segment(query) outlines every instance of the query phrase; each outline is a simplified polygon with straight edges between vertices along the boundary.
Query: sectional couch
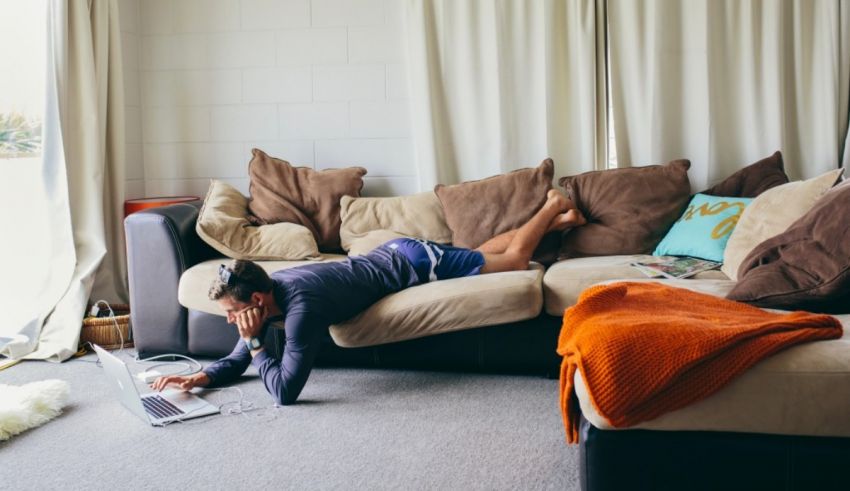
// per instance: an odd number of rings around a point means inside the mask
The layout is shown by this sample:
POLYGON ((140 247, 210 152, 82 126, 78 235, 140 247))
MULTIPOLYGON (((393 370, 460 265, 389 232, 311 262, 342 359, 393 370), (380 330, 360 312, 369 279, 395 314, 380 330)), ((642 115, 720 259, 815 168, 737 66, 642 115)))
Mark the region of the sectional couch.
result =
MULTIPOLYGON (((577 394, 583 413, 581 455, 583 488, 588 489, 728 487, 811 489, 812 483, 830 487, 850 455, 850 335, 841 339, 802 345, 772 356, 711 397, 625 431, 611 428, 589 401, 579 373, 576 377, 577 394)), ((582 290, 596 283, 620 280, 651 281, 628 264, 645 256, 630 255, 576 258, 559 261, 546 268, 534 262, 528 270, 462 278, 421 285, 387 297, 357 317, 332 328, 318 361, 320 365, 482 371, 557 376, 559 361, 555 349, 563 311, 575 303, 582 290)), ((216 357, 230 352, 238 337, 205 292, 225 258, 201 240, 195 230, 201 202, 152 209, 129 216, 125 223, 128 255, 133 334, 140 355, 179 353, 216 357)), ((720 271, 708 271, 688 280, 665 280, 676 286, 722 296, 736 284, 720 271)), ((296 266, 306 261, 268 261, 259 263, 269 271, 296 266)), ((323 254, 319 261, 340 261, 346 256, 323 254)), ((838 318, 850 327, 850 314, 838 318)), ((269 336, 279 336, 280 330, 270 328, 269 336)))

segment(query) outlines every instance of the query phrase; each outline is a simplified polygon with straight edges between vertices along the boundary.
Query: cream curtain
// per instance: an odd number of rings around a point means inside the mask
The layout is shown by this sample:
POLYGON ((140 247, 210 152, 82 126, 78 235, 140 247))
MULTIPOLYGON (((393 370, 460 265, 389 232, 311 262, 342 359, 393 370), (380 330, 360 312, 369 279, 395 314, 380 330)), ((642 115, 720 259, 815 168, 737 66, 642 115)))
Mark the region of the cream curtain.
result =
POLYGON ((48 202, 51 235, 50 275, 33 320, 11 336, 3 336, 10 342, 0 345, 0 354, 12 358, 35 358, 61 362, 77 351, 81 321, 90 295, 114 301, 126 299, 126 280, 121 210, 124 182, 124 113, 120 34, 117 0, 50 0, 48 7, 48 66, 43 169, 44 197, 48 202))
POLYGON ((691 181, 696 190, 721 180, 734 171, 779 149, 784 153, 786 169, 792 178, 808 178, 839 166, 846 156, 842 155, 847 134, 850 61, 848 7, 843 0, 688 0, 608 0, 610 77, 616 150, 619 166, 652 164, 682 157, 692 160, 691 181))
POLYGON ((604 2, 587 0, 407 0, 408 70, 410 77, 414 139, 420 190, 430 189, 437 183, 451 184, 539 164, 545 157, 552 157, 556 165, 556 177, 605 166, 606 139, 604 69, 604 2))

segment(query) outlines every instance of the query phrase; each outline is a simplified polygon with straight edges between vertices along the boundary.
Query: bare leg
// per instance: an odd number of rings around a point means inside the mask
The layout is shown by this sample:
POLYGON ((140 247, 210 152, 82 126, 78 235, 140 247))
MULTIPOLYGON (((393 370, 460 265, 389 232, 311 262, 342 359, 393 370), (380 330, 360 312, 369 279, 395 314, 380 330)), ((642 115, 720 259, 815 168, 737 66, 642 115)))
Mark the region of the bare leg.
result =
POLYGON ((552 189, 548 194, 548 198, 543 206, 529 221, 514 232, 512 237, 508 236, 499 240, 503 241, 510 237, 510 241, 502 253, 490 253, 482 251, 486 264, 481 268, 481 273, 489 273, 505 271, 523 270, 527 268, 532 254, 555 217, 568 211, 571 203, 559 192, 552 189))
MULTIPOLYGON (((575 207, 573 203, 568 201, 569 210, 554 217, 547 228, 546 233, 558 231, 563 231, 569 228, 584 225, 586 221, 579 211, 575 207)), ((490 239, 474 250, 487 254, 500 254, 505 252, 519 229, 513 229, 496 236, 490 239)))
POLYGON ((518 229, 513 229, 496 236, 490 239, 474 250, 487 254, 497 254, 505 252, 511 242, 516 234, 518 229))

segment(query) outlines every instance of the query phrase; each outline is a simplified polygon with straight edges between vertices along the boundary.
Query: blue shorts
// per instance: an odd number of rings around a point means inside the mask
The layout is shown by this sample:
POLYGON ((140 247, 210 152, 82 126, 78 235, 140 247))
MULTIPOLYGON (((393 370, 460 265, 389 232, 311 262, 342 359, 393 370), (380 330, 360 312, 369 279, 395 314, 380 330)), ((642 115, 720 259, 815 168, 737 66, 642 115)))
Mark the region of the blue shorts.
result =
POLYGON ((485 262, 483 254, 473 250, 437 244, 433 242, 418 239, 406 238, 400 238, 385 243, 382 247, 396 250, 406 257, 416 271, 421 284, 431 281, 478 275, 485 262))

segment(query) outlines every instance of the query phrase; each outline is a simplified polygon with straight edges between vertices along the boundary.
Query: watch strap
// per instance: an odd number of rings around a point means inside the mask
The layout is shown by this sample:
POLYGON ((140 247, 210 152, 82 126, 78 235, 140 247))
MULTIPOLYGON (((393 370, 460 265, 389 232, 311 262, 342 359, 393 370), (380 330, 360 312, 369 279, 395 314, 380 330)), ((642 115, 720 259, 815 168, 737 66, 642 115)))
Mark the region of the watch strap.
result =
POLYGON ((258 338, 257 337, 253 337, 246 340, 245 341, 246 344, 250 351, 251 350, 255 350, 261 348, 263 345, 262 341, 258 338))

